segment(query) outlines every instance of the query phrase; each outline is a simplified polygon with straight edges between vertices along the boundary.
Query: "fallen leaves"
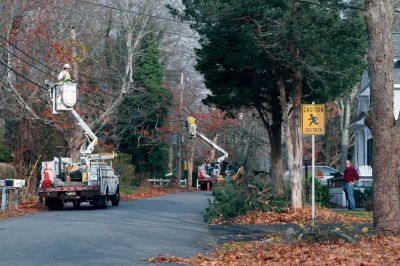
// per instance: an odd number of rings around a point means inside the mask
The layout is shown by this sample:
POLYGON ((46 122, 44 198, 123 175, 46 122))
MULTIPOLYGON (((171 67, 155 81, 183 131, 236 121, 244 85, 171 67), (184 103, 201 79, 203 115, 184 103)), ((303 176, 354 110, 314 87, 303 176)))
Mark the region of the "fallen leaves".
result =
POLYGON ((149 262, 158 263, 177 263, 208 266, 215 265, 252 265, 256 266, 267 265, 275 266, 282 265, 339 265, 356 266, 363 265, 367 266, 371 265, 399 265, 400 261, 400 236, 375 236, 371 237, 362 237, 356 245, 339 240, 334 242, 322 242, 318 243, 300 242, 292 244, 282 243, 271 243, 265 240, 249 242, 230 243, 218 247, 210 258, 200 255, 189 258, 185 258, 162 256, 155 257, 148 260, 149 262), (229 244, 229 250, 225 247, 229 244))
POLYGON ((190 264, 190 259, 187 259, 174 256, 167 256, 159 255, 159 256, 147 259, 146 261, 152 263, 169 263, 186 264, 190 264))
POLYGON ((14 210, 2 212, 0 212, 0 219, 3 219, 12 217, 23 216, 33 214, 42 211, 42 209, 39 209, 38 206, 38 201, 32 200, 34 201, 22 202, 19 204, 19 208, 18 210, 14 210))
POLYGON ((138 190, 138 191, 134 193, 129 195, 125 195, 121 196, 121 200, 134 200, 143 198, 147 198, 161 196, 175 193, 190 192, 199 191, 193 188, 189 189, 190 188, 163 188, 143 187, 138 190))
MULTIPOLYGON (((289 209, 282 212, 270 212, 254 211, 242 216, 236 217, 231 220, 227 221, 215 219, 212 224, 223 224, 225 223, 240 224, 297 224, 310 223, 312 215, 311 214, 311 208, 303 208, 301 209, 289 209)), ((315 219, 317 223, 323 223, 321 224, 330 223, 369 223, 372 221, 371 217, 363 217, 340 214, 325 208, 315 208, 315 219)))

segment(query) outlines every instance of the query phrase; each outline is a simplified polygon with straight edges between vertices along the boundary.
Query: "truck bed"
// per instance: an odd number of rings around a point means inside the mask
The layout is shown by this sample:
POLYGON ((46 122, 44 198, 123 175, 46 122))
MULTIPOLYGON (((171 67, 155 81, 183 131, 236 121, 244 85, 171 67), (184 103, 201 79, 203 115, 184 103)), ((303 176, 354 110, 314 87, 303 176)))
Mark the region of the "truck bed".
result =
POLYGON ((76 191, 90 191, 97 190, 100 188, 97 186, 88 186, 87 183, 79 182, 68 182, 70 183, 66 183, 62 186, 50 187, 43 187, 39 188, 39 192, 45 192, 43 193, 50 192, 57 192, 76 191))

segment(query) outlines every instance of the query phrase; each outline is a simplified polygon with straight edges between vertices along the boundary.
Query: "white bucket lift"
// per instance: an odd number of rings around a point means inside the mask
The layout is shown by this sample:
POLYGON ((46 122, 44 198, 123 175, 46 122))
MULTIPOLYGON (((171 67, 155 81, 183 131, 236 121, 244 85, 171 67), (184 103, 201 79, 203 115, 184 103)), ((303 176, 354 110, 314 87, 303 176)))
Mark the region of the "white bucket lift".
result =
POLYGON ((56 84, 54 85, 48 82, 45 84, 49 86, 50 98, 52 102, 52 108, 53 114, 59 114, 59 111, 70 111, 73 115, 75 119, 77 125, 81 127, 87 140, 87 143, 83 144, 80 149, 81 159, 87 160, 92 153, 97 142, 97 137, 94 133, 73 108, 76 103, 77 99, 77 85, 71 82, 67 82, 62 84, 56 84))
POLYGON ((69 111, 73 110, 73 108, 77 100, 77 88, 75 83, 67 82, 66 83, 58 85, 53 86, 51 92, 51 97, 53 104, 53 114, 58 114, 57 110, 58 111, 69 111))

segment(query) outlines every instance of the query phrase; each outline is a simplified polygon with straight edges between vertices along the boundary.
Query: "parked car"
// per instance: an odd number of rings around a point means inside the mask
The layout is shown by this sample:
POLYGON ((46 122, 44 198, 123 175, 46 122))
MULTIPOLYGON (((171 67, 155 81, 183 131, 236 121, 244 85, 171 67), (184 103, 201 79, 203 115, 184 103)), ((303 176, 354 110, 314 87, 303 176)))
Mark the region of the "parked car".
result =
MULTIPOLYGON (((327 185, 327 180, 333 177, 338 175, 338 174, 343 176, 343 173, 340 172, 335 169, 328 166, 315 166, 315 178, 319 179, 322 185, 327 185)), ((285 183, 290 183, 290 179, 289 172, 288 170, 284 171, 283 178, 285 183)), ((307 173, 308 177, 312 177, 312 166, 308 166, 308 171, 307 173)), ((305 167, 303 166, 302 170, 303 178, 305 177, 305 167)))

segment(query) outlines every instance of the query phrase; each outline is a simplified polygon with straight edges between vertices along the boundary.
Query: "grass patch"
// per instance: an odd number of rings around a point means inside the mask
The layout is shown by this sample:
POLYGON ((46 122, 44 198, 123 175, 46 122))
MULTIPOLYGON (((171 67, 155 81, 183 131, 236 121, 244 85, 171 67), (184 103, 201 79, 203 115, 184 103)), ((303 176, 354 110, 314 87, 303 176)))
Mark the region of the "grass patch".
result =
POLYGON ((337 212, 344 215, 347 215, 359 217, 368 217, 372 218, 373 214, 373 212, 371 211, 354 211, 340 210, 340 211, 338 210, 337 212))

